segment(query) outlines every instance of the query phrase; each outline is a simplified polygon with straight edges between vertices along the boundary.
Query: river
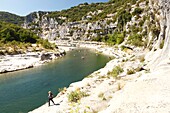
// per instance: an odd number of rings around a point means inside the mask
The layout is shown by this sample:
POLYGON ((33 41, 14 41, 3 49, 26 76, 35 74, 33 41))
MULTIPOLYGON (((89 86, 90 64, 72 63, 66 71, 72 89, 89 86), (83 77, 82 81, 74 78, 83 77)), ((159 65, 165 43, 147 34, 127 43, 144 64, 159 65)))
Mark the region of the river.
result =
POLYGON ((62 58, 56 60, 50 63, 37 67, 20 71, 7 73, 5 74, 0 74, 0 113, 27 113, 27 112, 36 108, 47 102, 47 97, 48 95, 47 93, 50 89, 56 96, 59 88, 68 87, 70 83, 75 82, 81 80, 88 75, 93 72, 105 66, 105 64, 109 61, 108 57, 100 54, 98 55, 93 51, 86 49, 77 49, 79 50, 74 50, 69 52, 62 58), (82 60, 82 56, 84 57, 82 60))

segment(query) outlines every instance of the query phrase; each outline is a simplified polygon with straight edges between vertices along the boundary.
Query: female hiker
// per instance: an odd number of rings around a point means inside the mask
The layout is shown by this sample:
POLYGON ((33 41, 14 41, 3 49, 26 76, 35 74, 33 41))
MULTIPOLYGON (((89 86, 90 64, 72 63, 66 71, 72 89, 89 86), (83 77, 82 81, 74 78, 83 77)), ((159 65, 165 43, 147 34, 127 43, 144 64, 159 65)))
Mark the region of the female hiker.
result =
POLYGON ((50 106, 50 101, 52 101, 55 106, 54 100, 53 102, 53 97, 54 97, 51 91, 49 91, 48 94, 48 102, 49 104, 48 105, 50 106))

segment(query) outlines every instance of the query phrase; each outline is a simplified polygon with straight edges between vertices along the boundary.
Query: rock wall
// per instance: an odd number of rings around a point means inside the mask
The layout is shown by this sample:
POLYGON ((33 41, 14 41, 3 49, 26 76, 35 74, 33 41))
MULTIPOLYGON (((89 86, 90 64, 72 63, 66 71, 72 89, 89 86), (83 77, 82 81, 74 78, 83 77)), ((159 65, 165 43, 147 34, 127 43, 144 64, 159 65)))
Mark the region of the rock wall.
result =
POLYGON ((62 23, 58 24, 60 23, 54 18, 48 17, 48 12, 36 12, 27 16, 23 25, 24 28, 30 29, 34 31, 39 36, 45 39, 47 39, 51 41, 59 39, 66 40, 89 40, 91 36, 92 37, 96 37, 99 33, 101 35, 111 33, 114 28, 116 27, 115 23, 111 23, 107 24, 107 20, 103 20, 94 22, 88 22, 84 20, 75 22, 65 22, 61 24, 62 23), (96 32, 93 32, 94 31, 96 32))
MULTIPOLYGON (((144 25, 141 27, 142 31, 140 32, 135 33, 138 34, 142 34, 142 32, 147 32, 147 35, 142 37, 145 42, 146 40, 147 44, 147 48, 151 49, 151 51, 146 57, 146 58, 149 62, 148 67, 152 70, 154 70, 163 65, 167 64, 168 61, 170 56, 170 47, 169 45, 170 41, 169 37, 170 33, 169 31, 170 27, 169 22, 170 24, 169 18, 170 20, 170 14, 169 7, 170 9, 170 4, 168 0, 149 0, 149 4, 147 6, 146 1, 139 3, 139 6, 135 5, 131 5, 131 13, 133 12, 135 8, 139 7, 143 9, 145 9, 143 13, 139 15, 138 14, 139 19, 135 19, 138 17, 136 16, 132 17, 131 21, 126 23, 126 29, 127 33, 125 39, 128 39, 128 36, 131 35, 130 32, 131 31, 133 26, 139 27, 138 23, 143 20, 144 16, 150 18, 145 21, 144 19, 144 25), (155 36, 153 32, 156 32, 157 36, 155 36), (155 30, 155 28, 157 29, 159 30, 155 30), (164 45, 161 47, 159 46, 164 45)), ((82 21, 73 22, 69 22, 59 23, 57 19, 56 18, 52 18, 48 16, 49 12, 36 12, 27 16, 24 24, 24 28, 27 28, 33 30, 39 36, 45 39, 52 41, 60 39, 63 40, 70 40, 68 41, 77 40, 90 40, 94 37, 101 36, 103 36, 107 34, 112 34, 117 26, 117 22, 113 23, 108 23, 108 18, 107 18, 93 22, 92 22, 82 19, 82 21)), ((59 18, 64 20, 66 18, 59 18)), ((134 49, 136 48, 132 46, 133 50, 134 49)), ((124 44, 126 45, 126 41, 124 44)))
POLYGON ((155 40, 155 43, 153 48, 151 52, 150 53, 149 58, 151 55, 151 59, 152 59, 150 63, 149 62, 149 66, 152 71, 156 70, 161 67, 164 66, 166 66, 168 64, 170 56, 170 9, 169 11, 170 7, 170 1, 168 0, 150 0, 150 6, 155 9, 156 9, 157 13, 157 19, 158 19, 160 24, 160 28, 161 28, 159 36, 157 40, 155 40), (164 48, 160 49, 159 48, 162 42, 163 43, 164 43, 163 47, 164 48))

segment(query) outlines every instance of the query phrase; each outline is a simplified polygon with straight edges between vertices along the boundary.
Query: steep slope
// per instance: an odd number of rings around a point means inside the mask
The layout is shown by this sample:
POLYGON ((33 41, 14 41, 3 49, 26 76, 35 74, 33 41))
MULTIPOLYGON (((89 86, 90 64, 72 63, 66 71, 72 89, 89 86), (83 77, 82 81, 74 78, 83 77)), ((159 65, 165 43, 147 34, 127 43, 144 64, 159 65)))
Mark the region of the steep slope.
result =
POLYGON ((156 39, 157 44, 156 42, 153 49, 154 50, 150 52, 152 53, 148 55, 149 57, 152 56, 153 60, 152 59, 149 65, 151 69, 152 70, 156 70, 162 66, 164 66, 168 65, 169 60, 170 56, 170 50, 169 46, 170 44, 170 40, 169 36, 170 36, 169 32, 170 28, 170 22, 169 24, 170 18, 170 12, 169 10, 170 6, 169 8, 170 2, 167 0, 160 0, 154 1, 150 0, 150 2, 154 8, 156 12, 157 11, 158 12, 157 17, 159 20, 161 31, 157 40, 156 39), (160 50, 158 49, 161 43, 163 43, 163 45, 164 45, 162 50, 160 50), (157 51, 153 52, 156 48, 157 51))
POLYGON ((20 25, 24 23, 24 17, 23 17, 13 14, 6 12, 0 12, 0 21, 3 21, 11 23, 20 25))
MULTIPOLYGON (((139 1, 133 0, 125 0, 121 1, 115 0, 111 0, 110 2, 104 3, 89 4, 85 3, 71 8, 67 10, 63 10, 59 12, 43 12, 37 12, 30 16, 27 16, 24 24, 24 28, 30 29, 36 33, 41 37, 46 39, 53 40, 59 39, 66 40, 91 40, 109 42, 114 42, 116 39, 118 44, 122 43, 124 40, 129 39, 128 42, 138 46, 143 46, 145 45, 152 46, 152 43, 150 39, 149 42, 151 44, 147 44, 147 37, 151 30, 155 30, 153 34, 156 35, 158 34, 156 32, 160 29, 149 29, 150 16, 149 13, 148 1, 138 0, 139 1), (116 37, 112 36, 116 34, 118 35, 116 37)), ((156 28, 159 28, 155 21, 152 25, 156 28)))
POLYGON ((99 113, 126 113, 161 113, 169 113, 170 111, 170 105, 169 107, 170 99, 170 83, 169 85, 170 77, 169 75, 170 71, 170 67, 169 63, 170 53, 170 37, 170 22, 169 24, 170 18, 170 1, 168 0, 150 0, 150 5, 152 12, 155 12, 154 17, 159 20, 160 28, 160 33, 155 42, 153 45, 152 51, 148 54, 147 59, 151 59, 148 61, 150 61, 149 66, 151 70, 151 74, 147 74, 136 80, 127 84, 122 91, 116 93, 113 97, 114 97, 110 102, 107 109, 99 113), (160 49, 160 46, 163 41, 163 45, 164 45, 162 49, 160 49))
POLYGON ((15 24, 13 24, 5 22, 0 22, 0 55, 13 54, 17 54, 26 53, 28 51, 34 51, 39 49, 37 48, 42 48, 38 50, 46 49, 55 49, 55 45, 50 43, 46 40, 44 40, 36 35, 36 34, 31 31, 32 30, 25 29, 15 24), (33 44, 37 44, 36 49, 31 45, 33 44))

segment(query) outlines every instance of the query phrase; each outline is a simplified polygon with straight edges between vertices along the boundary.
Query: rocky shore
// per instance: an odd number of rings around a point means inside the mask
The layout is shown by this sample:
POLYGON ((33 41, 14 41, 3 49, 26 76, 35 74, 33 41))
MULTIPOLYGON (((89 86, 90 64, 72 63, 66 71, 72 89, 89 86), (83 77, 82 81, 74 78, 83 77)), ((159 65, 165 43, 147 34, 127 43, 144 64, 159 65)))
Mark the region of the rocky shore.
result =
POLYGON ((65 56, 65 52, 64 50, 60 50, 56 52, 30 52, 25 54, 9 55, 4 55, 0 56, 0 73, 4 73, 16 71, 25 69, 30 68, 34 68, 32 67, 38 66, 55 59, 63 56, 64 54, 65 56))
MULTIPOLYGON (((143 100, 141 96, 146 93, 147 96, 143 96, 149 98, 154 95, 147 92, 149 91, 143 89, 150 84, 150 80, 152 83, 152 79, 147 76, 150 72, 149 71, 146 67, 146 62, 144 62, 144 56, 146 51, 140 50, 137 49, 130 53, 122 51, 118 49, 116 49, 110 48, 106 46, 101 49, 100 48, 101 45, 93 47, 95 46, 91 45, 82 45, 79 47, 85 47, 92 48, 96 50, 100 50, 100 53, 106 53, 111 56, 118 56, 114 58, 114 59, 107 63, 107 65, 103 68, 91 74, 85 78, 81 81, 73 83, 67 88, 63 88, 63 89, 54 99, 56 105, 51 105, 53 106, 48 107, 47 103, 40 107, 34 110, 29 112, 30 113, 82 113, 87 112, 92 113, 96 112, 107 113, 124 113, 128 106, 129 106, 133 107, 127 112, 132 112, 134 113, 139 107, 139 112, 140 112, 143 106, 137 106, 137 108, 135 108, 141 101, 139 100, 143 100), (86 94, 80 99, 78 99, 75 103, 74 100, 70 101, 70 96, 74 91, 78 96, 82 92, 86 94), (110 75, 117 66, 119 66, 124 70, 116 76, 110 75), (144 81, 142 85, 141 86, 143 93, 134 93, 139 90, 141 89, 137 86, 135 87, 135 83, 139 83, 139 85, 141 81, 144 81), (131 97, 132 96, 133 102, 132 100, 133 104, 128 105, 128 102, 125 102, 127 97, 127 99, 131 97), (125 93, 130 90, 135 92, 131 95, 123 95, 125 93), (133 97, 137 97, 139 95, 140 99, 134 99, 133 97), (134 88, 138 88, 138 90, 134 91, 136 89, 132 89, 134 88), (125 97, 121 97, 118 95, 122 95, 125 97), (114 105, 118 103, 120 103, 118 105, 114 105), (110 107, 112 106, 117 106, 115 107, 110 107), (132 86, 129 84, 133 84, 132 86), (115 97, 119 96, 119 98, 115 97), (120 106, 123 105, 123 107, 120 106), (120 102, 118 101, 121 100, 120 102), (114 109, 111 108, 116 108, 114 109)), ((156 110, 150 109, 149 108, 149 112, 154 111, 151 113, 156 113, 156 110)), ((151 101, 152 107, 156 107, 151 101)), ((143 110, 146 111, 147 108, 143 110)), ((164 110, 167 111, 167 109, 164 110)))
MULTIPOLYGON (((60 92, 54 99, 55 105, 51 105, 49 108, 47 103, 34 110, 28 113, 82 113, 86 112, 93 113, 97 112, 100 113, 156 113, 160 112, 165 113, 169 113, 170 103, 169 105, 170 95, 170 86, 169 82, 170 78, 168 75, 170 71, 169 68, 169 64, 167 64, 157 70, 153 71, 153 72, 148 69, 150 61, 155 57, 154 54, 156 54, 152 51, 148 53, 148 50, 136 48, 132 50, 127 48, 123 50, 119 48, 121 47, 116 48, 98 44, 79 44, 79 47, 83 47, 92 49, 99 53, 108 55, 114 58, 111 61, 107 63, 105 67, 89 75, 81 81, 76 82, 71 84, 68 88, 63 88, 60 92), (118 71, 117 75, 115 75, 115 69, 119 69, 117 68, 122 68, 116 71, 118 71), (78 96, 82 96, 81 98, 78 96)), ((13 71, 28 68, 34 67, 50 61, 63 55, 65 51, 68 51, 75 48, 65 47, 58 47, 64 50, 57 53, 49 53, 51 52, 43 53, 30 53, 3 57, 0 63, 1 67, 1 71, 4 69, 9 70, 6 72, 13 71)))

